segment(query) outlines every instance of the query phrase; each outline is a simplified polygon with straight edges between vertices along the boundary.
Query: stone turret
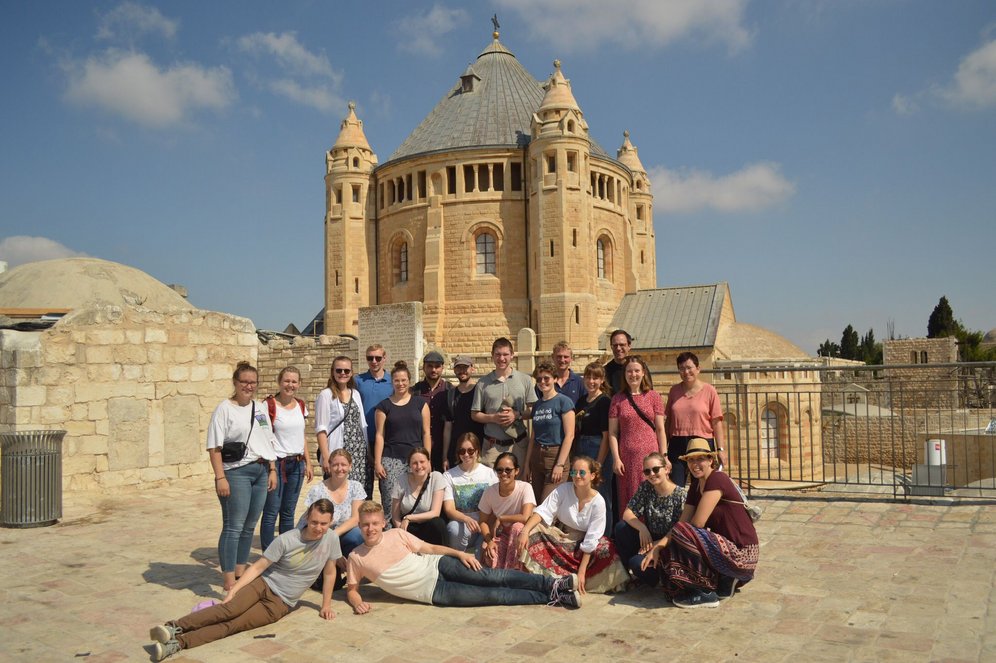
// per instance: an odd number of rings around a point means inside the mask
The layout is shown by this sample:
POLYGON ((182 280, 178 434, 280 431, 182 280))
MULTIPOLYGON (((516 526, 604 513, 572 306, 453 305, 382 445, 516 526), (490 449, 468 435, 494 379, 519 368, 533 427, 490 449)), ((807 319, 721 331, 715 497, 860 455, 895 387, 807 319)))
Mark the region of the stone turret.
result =
POLYGON ((629 131, 624 131, 623 145, 617 150, 617 159, 632 171, 633 180, 629 198, 629 216, 632 222, 633 258, 633 272, 637 289, 649 288, 656 283, 655 246, 655 236, 653 226, 653 197, 647 172, 639 158, 637 148, 631 143, 629 131))
POLYGON ((326 303, 325 329, 356 334, 358 322, 358 309, 374 302, 374 276, 376 272, 374 261, 374 206, 371 176, 377 162, 364 133, 362 123, 357 117, 354 103, 350 101, 347 115, 340 125, 340 131, 332 149, 327 152, 325 240, 326 264, 326 303))
POLYGON ((529 240, 535 251, 530 280, 531 324, 538 331, 540 347, 549 347, 562 338, 580 347, 596 347, 598 322, 595 277, 595 234, 588 214, 584 213, 588 205, 586 192, 591 145, 586 121, 558 61, 554 61, 554 71, 546 82, 544 98, 532 118, 529 150, 531 182, 529 240))

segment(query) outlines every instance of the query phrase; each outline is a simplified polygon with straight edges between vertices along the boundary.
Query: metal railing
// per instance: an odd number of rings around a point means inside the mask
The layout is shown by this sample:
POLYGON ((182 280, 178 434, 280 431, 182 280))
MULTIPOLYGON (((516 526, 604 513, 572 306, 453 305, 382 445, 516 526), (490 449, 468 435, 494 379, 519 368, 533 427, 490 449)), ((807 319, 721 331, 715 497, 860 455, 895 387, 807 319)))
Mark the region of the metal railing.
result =
MULTIPOLYGON (((717 388, 723 407, 730 474, 751 488, 818 487, 824 490, 891 494, 895 497, 930 495, 996 497, 996 362, 978 363, 827 367, 770 365, 702 370, 703 376, 717 388)), ((660 390, 677 379, 677 373, 654 376, 660 390)))

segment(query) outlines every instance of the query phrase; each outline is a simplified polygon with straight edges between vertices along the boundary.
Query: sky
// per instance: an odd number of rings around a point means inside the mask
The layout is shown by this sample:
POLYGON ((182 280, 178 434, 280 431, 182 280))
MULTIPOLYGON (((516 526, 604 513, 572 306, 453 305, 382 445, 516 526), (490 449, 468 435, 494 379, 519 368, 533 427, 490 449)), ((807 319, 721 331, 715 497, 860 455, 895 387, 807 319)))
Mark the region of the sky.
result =
POLYGON ((928 315, 943 294, 966 327, 985 331, 996 327, 994 254, 996 247, 996 4, 990 1, 860 0, 614 0, 611 13, 602 0, 387 1, 366 3, 221 1, 101 2, 0 0, 0 119, 0 258, 13 266, 36 260, 83 254, 135 266, 164 282, 186 285, 193 305, 250 317, 260 329, 302 328, 323 306, 324 161, 352 99, 372 147, 383 163, 491 41, 491 15, 497 12, 502 42, 538 81, 549 77, 558 58, 596 141, 613 154, 627 129, 652 179, 659 287, 729 281, 738 320, 776 330, 812 355, 825 338, 839 342, 843 327, 914 337, 925 335, 928 315))

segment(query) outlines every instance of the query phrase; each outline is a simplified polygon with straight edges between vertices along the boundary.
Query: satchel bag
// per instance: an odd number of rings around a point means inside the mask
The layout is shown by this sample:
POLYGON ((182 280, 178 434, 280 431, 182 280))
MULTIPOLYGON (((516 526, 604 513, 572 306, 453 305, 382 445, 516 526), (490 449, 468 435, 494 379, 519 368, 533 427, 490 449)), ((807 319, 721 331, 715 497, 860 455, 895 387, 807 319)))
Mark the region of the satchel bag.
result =
POLYGON ((247 451, 249 438, 251 435, 252 429, 255 422, 255 400, 253 400, 251 414, 250 428, 245 442, 224 442, 221 451, 221 457, 223 462, 228 463, 232 463, 240 461, 245 457, 247 451))
POLYGON ((634 410, 645 423, 656 433, 656 427, 654 423, 637 405, 634 399, 631 392, 626 392, 627 399, 634 410))

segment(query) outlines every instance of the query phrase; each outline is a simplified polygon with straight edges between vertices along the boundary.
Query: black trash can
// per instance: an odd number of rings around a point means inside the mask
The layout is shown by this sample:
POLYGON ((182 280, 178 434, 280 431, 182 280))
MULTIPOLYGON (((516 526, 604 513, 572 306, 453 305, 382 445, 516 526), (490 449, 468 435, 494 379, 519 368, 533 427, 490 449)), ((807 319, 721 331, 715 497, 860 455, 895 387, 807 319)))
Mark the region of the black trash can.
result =
POLYGON ((0 433, 0 526, 16 528, 40 527, 55 524, 62 516, 62 457, 61 446, 66 430, 36 430, 0 433))

